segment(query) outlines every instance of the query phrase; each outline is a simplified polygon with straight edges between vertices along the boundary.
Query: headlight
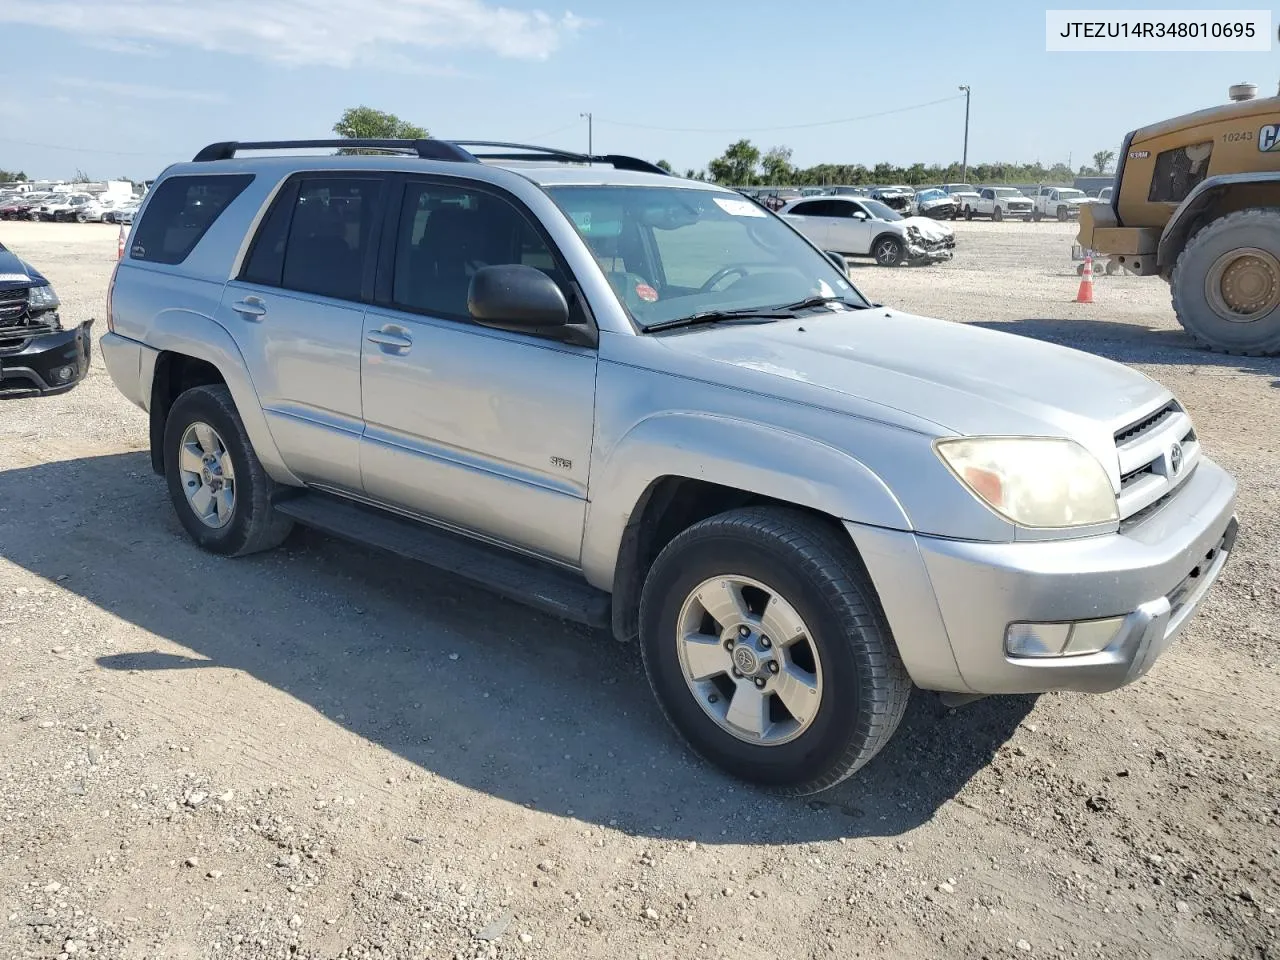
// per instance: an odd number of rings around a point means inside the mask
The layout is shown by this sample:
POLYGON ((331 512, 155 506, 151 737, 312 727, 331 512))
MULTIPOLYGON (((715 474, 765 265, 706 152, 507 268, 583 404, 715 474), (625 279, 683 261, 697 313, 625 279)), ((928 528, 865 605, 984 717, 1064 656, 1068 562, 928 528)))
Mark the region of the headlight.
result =
POLYGON ((59 306, 60 302, 50 285, 46 284, 30 288, 28 296, 29 310, 33 312, 53 309, 59 306))
POLYGON ((1110 522, 1118 519, 1117 501, 1109 477, 1099 461, 1076 442, 1065 439, 1043 438, 992 437, 947 439, 934 442, 938 455, 969 491, 1002 516, 1021 526, 1037 528, 1065 528, 1110 522))

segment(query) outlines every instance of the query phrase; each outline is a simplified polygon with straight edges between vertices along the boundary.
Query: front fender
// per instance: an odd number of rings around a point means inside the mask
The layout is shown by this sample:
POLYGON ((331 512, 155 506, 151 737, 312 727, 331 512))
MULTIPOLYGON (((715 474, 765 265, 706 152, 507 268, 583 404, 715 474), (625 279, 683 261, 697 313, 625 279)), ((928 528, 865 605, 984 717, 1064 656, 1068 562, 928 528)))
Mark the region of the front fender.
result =
POLYGON ((207 316, 180 307, 162 311, 154 316, 147 330, 147 346, 159 351, 168 351, 189 356, 209 363, 218 369, 227 385, 255 452, 269 476, 279 483, 301 486, 301 482, 284 463, 264 415, 259 397, 250 377, 243 357, 236 343, 227 330, 207 316))
POLYGON ((589 582, 602 589, 611 590, 623 532, 641 496, 655 480, 668 476, 702 480, 820 511, 838 519, 904 531, 911 528, 905 509, 882 479, 858 459, 821 441, 727 416, 677 411, 656 414, 638 422, 618 439, 593 469, 582 555, 583 572, 589 582))
MULTIPOLYGON (((1268 200, 1274 204, 1275 191, 1280 190, 1280 171, 1256 171, 1247 173, 1225 174, 1207 177, 1195 186, 1177 207, 1162 231, 1157 251, 1157 263, 1161 266, 1172 265, 1178 257, 1201 213, 1210 208, 1218 196, 1233 187, 1244 193, 1247 187, 1255 193, 1269 192, 1268 200)), ((1228 212, 1261 202, 1260 198, 1253 198, 1221 211, 1228 212)))

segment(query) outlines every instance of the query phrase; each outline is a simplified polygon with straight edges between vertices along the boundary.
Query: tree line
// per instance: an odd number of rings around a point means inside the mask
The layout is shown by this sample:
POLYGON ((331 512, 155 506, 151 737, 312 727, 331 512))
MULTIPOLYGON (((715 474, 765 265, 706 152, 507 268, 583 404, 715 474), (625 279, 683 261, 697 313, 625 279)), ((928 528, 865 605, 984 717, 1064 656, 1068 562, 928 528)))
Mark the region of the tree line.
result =
MULTIPOLYGON (((735 186, 779 185, 800 186, 894 184, 918 185, 958 182, 965 176, 962 164, 955 162, 946 165, 917 163, 909 166, 881 163, 875 165, 826 163, 803 168, 793 165, 791 148, 779 145, 763 151, 748 139, 741 139, 728 146, 722 155, 711 160, 703 170, 686 169, 683 176, 735 186)), ((1062 162, 1053 164, 1004 162, 971 164, 968 169, 968 180, 977 183, 1071 182, 1075 176, 1099 175, 1109 169, 1115 158, 1114 151, 1104 150, 1094 154, 1092 166, 1084 165, 1074 172, 1062 162)), ((340 136, 358 138, 416 138, 429 136, 427 130, 393 115, 364 106, 347 109, 333 128, 340 136)), ((661 159, 656 164, 670 172, 675 172, 668 161, 661 159)))
MULTIPOLYGON (((763 151, 746 138, 727 146, 723 154, 710 161, 704 171, 687 170, 685 176, 735 186, 788 185, 795 186, 902 184, 914 186, 961 181, 966 176, 961 163, 897 165, 883 162, 874 165, 825 163, 807 167, 792 165, 792 149, 783 145, 763 151)), ((1070 182, 1077 176, 1106 175, 1115 159, 1115 151, 1103 150, 1092 155, 1093 165, 1082 165, 1077 172, 1061 162, 1047 166, 1040 163, 1000 162, 969 164, 967 180, 978 183, 1070 182)))

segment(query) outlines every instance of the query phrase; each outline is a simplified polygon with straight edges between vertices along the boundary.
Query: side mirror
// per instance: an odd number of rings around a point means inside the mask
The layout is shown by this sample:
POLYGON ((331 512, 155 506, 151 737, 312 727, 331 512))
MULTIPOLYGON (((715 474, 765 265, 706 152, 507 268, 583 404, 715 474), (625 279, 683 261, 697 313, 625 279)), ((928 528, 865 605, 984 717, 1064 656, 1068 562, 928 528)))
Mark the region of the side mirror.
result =
POLYGON ((482 267, 471 279, 467 299, 469 313, 479 323, 496 328, 520 332, 548 331, 569 325, 569 307, 559 286, 543 272, 533 267, 517 264, 482 267))
POLYGON ((864 221, 869 219, 868 214, 863 211, 859 210, 853 213, 853 219, 864 221))
POLYGON ((843 273, 848 273, 848 264, 844 256, 837 252, 833 251, 824 251, 829 260, 843 273))

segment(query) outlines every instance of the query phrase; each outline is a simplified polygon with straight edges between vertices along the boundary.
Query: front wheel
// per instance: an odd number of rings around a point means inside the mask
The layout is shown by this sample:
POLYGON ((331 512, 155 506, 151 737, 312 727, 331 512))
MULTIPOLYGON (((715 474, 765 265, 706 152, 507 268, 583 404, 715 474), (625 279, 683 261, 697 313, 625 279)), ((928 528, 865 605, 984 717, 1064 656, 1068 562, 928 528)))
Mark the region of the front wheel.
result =
POLYGON ((1069 219, 1067 207, 1059 205, 1056 212, 1056 217, 1059 222, 1065 222, 1069 219))
POLYGON ((874 590, 850 542, 839 529, 805 513, 779 508, 746 508, 715 516, 683 531, 662 551, 645 580, 640 611, 642 654, 650 684, 668 720, 698 754, 734 776, 789 795, 813 794, 838 784, 870 760, 889 740, 904 714, 911 687, 874 590))
POLYGON ((967 205, 964 209, 964 217, 966 221, 971 221, 973 218, 973 209, 967 205))
POLYGON ((228 389, 220 384, 192 388, 181 394, 173 404, 165 424, 163 454, 167 484, 179 520, 193 540, 207 551, 228 556, 241 556, 278 546, 292 530, 292 521, 275 512, 270 501, 275 487, 257 458, 228 389))
POLYGON ((1042 218, 1042 214, 1039 210, 1035 210, 1031 215, 1031 219, 1035 222, 1039 222, 1042 218))
POLYGON ((1196 231, 1177 258, 1170 282, 1174 312, 1184 328, 1209 348, 1228 353, 1262 356, 1280 354, 1280 208, 1251 208, 1224 215, 1196 231))
POLYGON ((874 258, 879 265, 888 267, 899 265, 903 260, 905 249, 901 241, 894 237, 883 237, 876 241, 873 253, 874 258))
POLYGON ((1003 211, 999 206, 995 206, 993 210, 992 217, 993 221, 998 222, 1003 221, 1003 211))

